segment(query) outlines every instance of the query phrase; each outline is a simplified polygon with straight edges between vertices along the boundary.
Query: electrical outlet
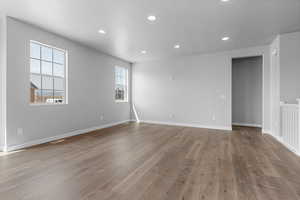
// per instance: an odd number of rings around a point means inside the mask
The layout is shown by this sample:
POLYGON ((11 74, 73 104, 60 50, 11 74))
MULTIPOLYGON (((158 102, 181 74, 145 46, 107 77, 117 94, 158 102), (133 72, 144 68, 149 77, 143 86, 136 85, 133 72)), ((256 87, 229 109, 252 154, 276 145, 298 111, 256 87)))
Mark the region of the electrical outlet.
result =
POLYGON ((174 114, 171 114, 170 113, 169 118, 173 119, 171 118, 174 118, 174 114))
POLYGON ((104 116, 102 114, 100 117, 101 122, 102 121, 104 120, 104 116))
POLYGON ((23 128, 17 128, 17 134, 18 136, 22 136, 23 134, 23 128))
POLYGON ((217 120, 216 119, 215 115, 213 115, 212 118, 213 121, 217 120))

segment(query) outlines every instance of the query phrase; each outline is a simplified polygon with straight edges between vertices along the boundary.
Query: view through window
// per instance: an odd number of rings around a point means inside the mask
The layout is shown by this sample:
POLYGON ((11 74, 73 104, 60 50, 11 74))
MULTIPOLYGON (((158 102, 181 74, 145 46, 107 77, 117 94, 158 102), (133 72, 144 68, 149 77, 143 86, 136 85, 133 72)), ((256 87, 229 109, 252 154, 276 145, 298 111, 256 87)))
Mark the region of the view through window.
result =
POLYGON ((121 102, 127 102, 128 100, 128 69, 123 67, 116 66, 115 69, 115 100, 121 102))
POLYGON ((53 47, 46 45, 34 41, 30 41, 30 104, 61 104, 66 103, 66 51, 53 47))

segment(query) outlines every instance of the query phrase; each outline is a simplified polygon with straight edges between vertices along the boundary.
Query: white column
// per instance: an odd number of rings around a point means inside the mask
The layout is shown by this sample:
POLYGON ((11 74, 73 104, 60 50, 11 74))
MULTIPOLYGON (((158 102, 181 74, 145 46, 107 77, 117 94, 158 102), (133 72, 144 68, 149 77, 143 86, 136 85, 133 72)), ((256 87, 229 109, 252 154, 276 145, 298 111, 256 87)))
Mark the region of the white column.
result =
POLYGON ((285 103, 284 101, 280 101, 279 112, 278 127, 278 133, 277 137, 283 140, 282 125, 283 121, 282 120, 282 109, 285 103))
POLYGON ((299 98, 297 99, 298 105, 298 127, 297 125, 298 131, 298 142, 297 153, 299 156, 300 150, 300 99, 299 98))

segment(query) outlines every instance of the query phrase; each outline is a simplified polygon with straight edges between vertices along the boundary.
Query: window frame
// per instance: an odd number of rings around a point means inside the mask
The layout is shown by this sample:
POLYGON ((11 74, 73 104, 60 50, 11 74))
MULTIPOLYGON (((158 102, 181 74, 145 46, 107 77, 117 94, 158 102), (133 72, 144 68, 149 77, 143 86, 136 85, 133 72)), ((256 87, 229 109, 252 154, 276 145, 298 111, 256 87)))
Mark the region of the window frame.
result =
POLYGON ((129 69, 126 67, 124 67, 116 65, 114 68, 114 97, 115 103, 128 103, 129 101, 129 69), (125 82, 125 96, 124 100, 117 100, 116 97, 116 84, 117 86, 116 81, 116 68, 120 68, 125 69, 126 73, 125 82))
MULTIPOLYGON (((68 51, 65 49, 63 49, 50 45, 34 40, 30 40, 28 45, 29 51, 28 59, 29 59, 29 86, 29 92, 30 90, 31 86, 31 75, 37 75, 43 77, 50 77, 54 79, 55 78, 59 78, 64 80, 64 95, 64 99, 63 103, 46 103, 48 102, 42 103, 33 103, 30 101, 30 91, 29 93, 29 98, 28 98, 30 107, 31 106, 60 106, 67 105, 68 103, 68 51), (31 45, 32 43, 45 47, 50 48, 53 50, 57 50, 63 52, 64 52, 64 77, 58 76, 53 75, 53 64, 57 64, 62 65, 61 63, 57 63, 53 61, 53 51, 52 54, 52 62, 45 60, 41 60, 42 52, 40 49, 40 57, 39 59, 31 57, 31 45), (44 74, 41 73, 42 67, 41 62, 44 62, 42 61, 47 62, 52 64, 52 75, 44 74), (37 73, 31 72, 31 60, 36 60, 40 61, 40 73, 37 73)), ((55 91, 54 86, 54 81, 53 84, 53 92, 55 91)), ((63 91, 63 90, 56 90, 59 91, 63 91)), ((41 79, 41 83, 42 85, 42 81, 41 79)))

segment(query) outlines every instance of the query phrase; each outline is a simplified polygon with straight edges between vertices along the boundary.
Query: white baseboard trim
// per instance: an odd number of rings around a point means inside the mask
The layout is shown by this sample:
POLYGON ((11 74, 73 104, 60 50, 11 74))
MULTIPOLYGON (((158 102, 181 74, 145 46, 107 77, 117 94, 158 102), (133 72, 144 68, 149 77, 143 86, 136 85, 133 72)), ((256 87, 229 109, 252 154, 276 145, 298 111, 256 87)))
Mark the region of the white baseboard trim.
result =
POLYGON ((268 134, 272 136, 273 136, 271 132, 271 130, 263 129, 262 130, 263 135, 264 134, 268 134))
POLYGON ((167 122, 158 121, 144 120, 140 120, 139 122, 143 123, 156 124, 163 125, 176 126, 189 127, 200 128, 209 129, 222 130, 226 130, 231 131, 232 129, 232 127, 214 126, 210 126, 195 124, 187 123, 183 123, 167 122))
POLYGON ((262 128, 262 126, 258 124, 243 123, 232 123, 233 126, 242 126, 253 127, 262 128))
POLYGON ((133 121, 131 120, 126 120, 124 121, 116 122, 99 126, 89 128, 80 130, 76 130, 71 132, 60 135, 55 136, 46 138, 38 139, 33 141, 27 142, 22 144, 9 146, 5 149, 4 150, 8 152, 17 150, 33 146, 49 142, 65 138, 69 137, 83 134, 88 133, 93 131, 111 127, 133 121))
POLYGON ((272 134, 271 131, 267 130, 263 130, 263 134, 267 134, 273 137, 274 138, 280 143, 292 152, 296 154, 298 156, 300 156, 300 152, 299 152, 293 147, 282 140, 283 139, 279 137, 272 134))
POLYGON ((273 136, 276 140, 282 144, 291 151, 297 155, 300 156, 299 152, 293 147, 285 142, 279 137, 275 136, 273 136))

